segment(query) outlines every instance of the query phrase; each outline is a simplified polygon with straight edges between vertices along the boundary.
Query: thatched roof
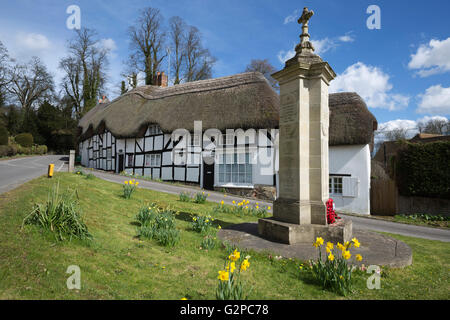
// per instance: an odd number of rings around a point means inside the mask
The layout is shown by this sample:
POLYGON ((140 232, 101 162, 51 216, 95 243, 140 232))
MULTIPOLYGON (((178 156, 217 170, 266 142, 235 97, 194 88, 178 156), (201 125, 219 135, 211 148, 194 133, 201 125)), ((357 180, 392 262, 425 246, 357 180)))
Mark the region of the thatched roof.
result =
POLYGON ((374 135, 373 133, 377 128, 378 124, 376 119, 368 109, 362 98, 356 92, 344 92, 340 93, 334 93, 329 95, 330 120, 329 133, 329 145, 336 145, 373 144, 374 135))
MULTIPOLYGON (((249 72, 231 76, 187 83, 169 87, 143 86, 130 91, 110 102, 99 104, 87 113, 79 122, 80 132, 82 140, 87 138, 98 132, 108 129, 116 138, 140 137, 145 133, 146 127, 150 124, 158 124, 162 131, 170 133, 176 129, 183 128, 193 132, 194 121, 202 120, 203 129, 214 128, 221 130, 236 128, 246 129, 250 128, 261 129, 279 128, 279 97, 261 73, 255 72, 249 72)), ((362 100, 356 93, 337 93, 330 95, 330 145, 345 144, 363 144, 370 143, 373 139, 373 122, 377 122, 362 100)))

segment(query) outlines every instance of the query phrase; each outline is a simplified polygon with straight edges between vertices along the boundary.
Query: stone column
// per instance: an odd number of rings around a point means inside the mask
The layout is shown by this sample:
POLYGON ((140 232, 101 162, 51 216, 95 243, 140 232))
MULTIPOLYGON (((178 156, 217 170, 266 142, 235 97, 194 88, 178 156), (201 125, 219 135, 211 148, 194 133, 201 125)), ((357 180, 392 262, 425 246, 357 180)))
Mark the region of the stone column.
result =
POLYGON ((326 213, 325 202, 328 198, 328 131, 329 121, 328 98, 328 88, 329 82, 335 76, 333 71, 326 62, 310 63, 298 62, 273 75, 280 83, 280 132, 279 155, 280 194, 274 204, 274 218, 280 221, 297 224, 326 224, 326 213))
POLYGON ((336 76, 332 68, 317 55, 313 53, 313 45, 309 42, 308 21, 314 12, 305 9, 298 23, 303 23, 301 42, 296 48, 296 56, 287 61, 284 69, 271 75, 280 83, 280 119, 279 158, 279 195, 274 203, 273 218, 259 220, 259 232, 262 236, 279 241, 289 243, 313 241, 314 237, 320 235, 331 240, 343 241, 351 235, 351 223, 343 224, 341 230, 327 228, 326 209, 325 203, 329 196, 329 177, 328 133, 329 123, 328 90, 330 81, 336 76))

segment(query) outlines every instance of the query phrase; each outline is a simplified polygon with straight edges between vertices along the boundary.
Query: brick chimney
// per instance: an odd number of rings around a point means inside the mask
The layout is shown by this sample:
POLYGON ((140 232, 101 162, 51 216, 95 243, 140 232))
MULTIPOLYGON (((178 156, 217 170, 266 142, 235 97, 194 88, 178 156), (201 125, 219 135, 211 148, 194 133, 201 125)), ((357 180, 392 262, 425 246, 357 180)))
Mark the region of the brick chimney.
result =
POLYGON ((154 85, 162 87, 167 87, 168 85, 168 76, 163 72, 157 72, 157 74, 154 78, 154 85))

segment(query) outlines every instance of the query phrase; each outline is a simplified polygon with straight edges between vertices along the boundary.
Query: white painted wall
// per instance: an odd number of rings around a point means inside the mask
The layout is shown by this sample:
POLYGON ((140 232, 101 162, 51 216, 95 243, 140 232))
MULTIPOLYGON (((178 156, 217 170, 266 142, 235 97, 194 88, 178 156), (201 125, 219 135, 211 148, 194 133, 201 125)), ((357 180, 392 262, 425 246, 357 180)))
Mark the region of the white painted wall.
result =
POLYGON ((370 172, 371 168, 370 157, 370 150, 369 145, 352 145, 348 146, 331 146, 329 149, 329 174, 349 174, 359 180, 358 187, 359 191, 357 197, 348 197, 344 196, 330 195, 334 202, 337 210, 354 213, 365 214, 370 214, 370 172))

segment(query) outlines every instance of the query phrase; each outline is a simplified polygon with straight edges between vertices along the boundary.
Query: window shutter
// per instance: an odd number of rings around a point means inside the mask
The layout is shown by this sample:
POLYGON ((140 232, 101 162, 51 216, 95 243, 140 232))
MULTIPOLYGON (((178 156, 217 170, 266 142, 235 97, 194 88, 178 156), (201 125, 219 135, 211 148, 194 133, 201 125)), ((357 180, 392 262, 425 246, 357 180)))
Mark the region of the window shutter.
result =
POLYGON ((357 178, 353 177, 343 177, 343 193, 342 195, 346 197, 358 197, 359 193, 359 181, 357 178))

